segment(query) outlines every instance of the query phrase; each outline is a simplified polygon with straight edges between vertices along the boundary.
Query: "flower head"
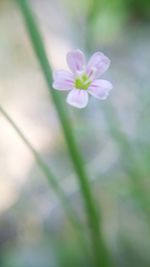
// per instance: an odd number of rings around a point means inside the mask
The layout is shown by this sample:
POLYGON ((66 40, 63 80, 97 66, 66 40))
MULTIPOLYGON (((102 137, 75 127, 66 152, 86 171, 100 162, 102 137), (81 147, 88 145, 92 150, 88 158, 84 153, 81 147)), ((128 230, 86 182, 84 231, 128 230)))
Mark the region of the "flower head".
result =
POLYGON ((109 92, 112 88, 112 84, 107 80, 97 79, 102 74, 108 69, 110 65, 110 61, 103 53, 99 52, 94 53, 87 64, 83 52, 78 49, 68 52, 66 59, 71 72, 63 70, 58 70, 54 72, 54 80, 53 85, 54 89, 63 91, 67 90, 71 92, 69 92, 67 98, 67 103, 75 107, 80 108, 84 108, 88 103, 89 94, 93 96, 98 99, 103 100, 107 98, 109 92))

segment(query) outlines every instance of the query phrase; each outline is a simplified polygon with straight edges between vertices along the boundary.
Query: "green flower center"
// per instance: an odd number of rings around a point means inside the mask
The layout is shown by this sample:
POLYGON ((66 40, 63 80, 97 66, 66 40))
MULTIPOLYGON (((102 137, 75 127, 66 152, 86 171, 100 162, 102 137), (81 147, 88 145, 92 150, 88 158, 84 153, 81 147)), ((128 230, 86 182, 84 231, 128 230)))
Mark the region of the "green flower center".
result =
POLYGON ((76 79, 75 82, 75 88, 85 90, 87 90, 91 83, 91 81, 89 81, 89 77, 85 74, 84 73, 81 77, 76 79))

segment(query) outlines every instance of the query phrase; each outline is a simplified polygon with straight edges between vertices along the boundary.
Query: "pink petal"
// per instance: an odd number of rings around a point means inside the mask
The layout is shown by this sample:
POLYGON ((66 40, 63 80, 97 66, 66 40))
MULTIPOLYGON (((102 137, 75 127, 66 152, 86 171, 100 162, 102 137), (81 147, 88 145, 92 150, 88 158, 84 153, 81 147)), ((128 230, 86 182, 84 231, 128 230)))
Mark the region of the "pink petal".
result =
POLYGON ((77 50, 74 50, 68 53, 67 56, 67 62, 69 67, 73 73, 77 73, 82 71, 84 69, 85 65, 85 57, 83 53, 79 49, 75 49, 77 50))
POLYGON ((91 85, 88 89, 88 92, 93 96, 96 98, 103 100, 107 98, 108 95, 110 90, 112 89, 112 85, 109 81, 105 80, 96 80, 94 81, 93 81, 91 85))
POLYGON ((109 68, 110 64, 110 59, 104 55, 104 54, 100 52, 95 52, 97 53, 94 53, 92 57, 90 59, 88 63, 87 69, 87 73, 90 77, 92 74, 94 70, 95 74, 96 77, 102 74, 109 68))
POLYGON ((73 89, 74 82, 73 78, 73 74, 68 72, 69 71, 59 70, 57 71, 55 71, 53 76, 54 76, 53 88, 59 90, 69 90, 73 89))
POLYGON ((75 107, 80 108, 84 108, 88 103, 88 95, 87 91, 84 90, 74 89, 70 92, 69 93, 67 97, 67 103, 75 107))

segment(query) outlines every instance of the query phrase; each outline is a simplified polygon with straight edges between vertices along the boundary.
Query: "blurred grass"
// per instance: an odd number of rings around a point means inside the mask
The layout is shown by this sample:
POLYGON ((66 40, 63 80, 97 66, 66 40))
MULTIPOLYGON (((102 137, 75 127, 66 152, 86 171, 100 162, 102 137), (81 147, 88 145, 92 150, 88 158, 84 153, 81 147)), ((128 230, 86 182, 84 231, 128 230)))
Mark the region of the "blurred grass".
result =
POLYGON ((48 181, 50 185, 53 189, 62 204, 62 205, 66 211, 71 223, 72 223, 76 230, 78 229, 79 231, 80 227, 77 218, 75 214, 75 211, 73 211, 71 206, 69 204, 65 194, 61 188, 58 181, 57 182, 58 179, 54 176, 50 170, 49 166, 44 162, 40 155, 35 149, 27 138, 23 133, 19 127, 14 121, 3 108, 4 107, 0 106, 0 112, 12 127, 14 129, 25 145, 29 150, 32 154, 39 168, 48 181))
POLYGON ((121 165, 123 166, 124 170, 127 175, 130 184, 131 192, 136 199, 138 200, 142 210, 146 213, 147 221, 150 228, 150 198, 145 191, 143 186, 142 179, 144 175, 145 177, 145 166, 144 168, 145 162, 146 164, 145 158, 141 157, 139 158, 138 154, 141 154, 140 149, 136 148, 136 146, 132 143, 134 142, 131 143, 127 136, 120 128, 120 124, 117 117, 114 107, 109 103, 109 105, 106 105, 105 112, 104 114, 106 118, 108 125, 109 130, 111 135, 114 139, 119 148, 121 155, 121 165))

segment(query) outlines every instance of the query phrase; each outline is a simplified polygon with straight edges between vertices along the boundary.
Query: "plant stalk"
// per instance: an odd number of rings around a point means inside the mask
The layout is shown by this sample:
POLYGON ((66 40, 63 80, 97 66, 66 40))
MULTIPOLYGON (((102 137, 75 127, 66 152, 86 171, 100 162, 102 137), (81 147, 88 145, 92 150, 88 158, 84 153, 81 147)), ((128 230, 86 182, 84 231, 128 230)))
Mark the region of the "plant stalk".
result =
POLYGON ((83 160, 76 143, 68 113, 62 102, 58 92, 55 90, 51 89, 52 79, 52 73, 51 69, 46 53, 40 32, 38 28, 37 23, 35 20, 28 0, 17 0, 21 10, 26 26, 29 35, 35 52, 39 62, 48 86, 50 94, 56 108, 57 113, 62 127, 68 150, 71 159, 77 174, 79 184, 84 203, 87 216, 88 224, 91 236, 92 245, 94 258, 96 267, 109 267, 107 250, 102 236, 100 221, 101 218, 99 217, 95 202, 91 189, 89 181, 84 165, 83 160))

